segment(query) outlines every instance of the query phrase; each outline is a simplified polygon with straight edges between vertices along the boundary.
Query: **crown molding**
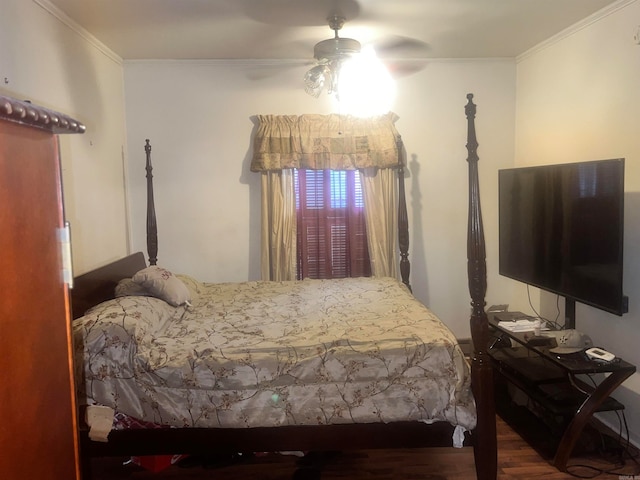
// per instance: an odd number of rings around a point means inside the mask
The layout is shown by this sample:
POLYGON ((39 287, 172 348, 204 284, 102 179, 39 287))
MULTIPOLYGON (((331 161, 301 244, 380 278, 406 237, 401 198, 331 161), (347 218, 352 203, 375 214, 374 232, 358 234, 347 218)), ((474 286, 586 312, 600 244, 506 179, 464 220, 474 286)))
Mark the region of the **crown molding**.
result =
POLYGON ((215 66, 227 66, 246 67, 262 66, 275 67, 279 66, 290 67, 302 67, 315 64, 308 59, 202 59, 194 58, 192 59, 126 59, 122 62, 127 65, 140 64, 179 64, 192 65, 215 66))
POLYGON ((521 54, 516 57, 516 64, 562 40, 567 38, 579 31, 591 25, 637 1, 638 0, 618 0, 580 21, 547 39, 521 54))
POLYGON ((117 64, 122 65, 123 59, 101 42, 93 35, 88 31, 72 19, 65 13, 47 0, 31 0, 36 4, 42 8, 81 37, 83 39, 117 64))

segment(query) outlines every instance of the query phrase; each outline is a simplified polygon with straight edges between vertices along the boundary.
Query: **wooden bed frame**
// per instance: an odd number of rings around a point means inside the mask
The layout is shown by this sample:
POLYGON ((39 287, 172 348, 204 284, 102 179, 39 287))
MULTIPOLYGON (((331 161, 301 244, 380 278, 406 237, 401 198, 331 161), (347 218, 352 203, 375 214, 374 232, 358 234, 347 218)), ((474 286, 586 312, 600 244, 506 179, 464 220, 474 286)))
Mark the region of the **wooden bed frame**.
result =
MULTIPOLYGON (((288 426, 265 428, 237 429, 173 428, 112 430, 107 443, 90 441, 86 427, 81 429, 81 452, 86 469, 90 466, 89 457, 170 454, 200 454, 266 451, 327 451, 381 448, 404 448, 441 446, 451 446, 454 427, 445 421, 429 425, 418 422, 395 422, 387 424, 288 426)), ((489 334, 487 317, 485 313, 486 273, 485 247, 479 195, 477 143, 475 129, 475 107, 472 94, 468 94, 465 109, 468 127, 467 141, 469 176, 468 259, 468 276, 472 310, 470 325, 474 350, 471 364, 473 393, 476 401, 478 419, 476 429, 465 437, 465 445, 473 445, 478 480, 494 480, 497 474, 497 445, 492 371, 487 352, 489 334)), ((76 278, 72 296, 73 317, 78 318, 88 308, 113 297, 115 286, 120 279, 129 277, 146 266, 144 255, 139 252, 76 278)), ((156 264, 157 256, 157 234, 152 182, 151 147, 147 139, 145 147, 148 194, 147 227, 147 243, 150 265, 156 264)), ((404 176, 400 173, 399 240, 401 255, 401 273, 403 282, 409 286, 408 227, 404 189, 404 176)))

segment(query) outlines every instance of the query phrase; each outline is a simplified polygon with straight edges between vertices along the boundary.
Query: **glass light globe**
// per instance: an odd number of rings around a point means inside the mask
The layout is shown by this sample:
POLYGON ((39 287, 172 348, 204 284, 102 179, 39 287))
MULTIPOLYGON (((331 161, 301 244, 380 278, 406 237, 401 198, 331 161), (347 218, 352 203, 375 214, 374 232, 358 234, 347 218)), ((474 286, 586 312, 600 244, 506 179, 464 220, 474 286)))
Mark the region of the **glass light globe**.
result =
POLYGON ((396 89, 395 82, 386 68, 377 56, 372 47, 365 47, 360 54, 342 63, 338 78, 338 85, 337 98, 339 102, 341 113, 364 117, 384 114, 390 111, 395 99, 396 89))

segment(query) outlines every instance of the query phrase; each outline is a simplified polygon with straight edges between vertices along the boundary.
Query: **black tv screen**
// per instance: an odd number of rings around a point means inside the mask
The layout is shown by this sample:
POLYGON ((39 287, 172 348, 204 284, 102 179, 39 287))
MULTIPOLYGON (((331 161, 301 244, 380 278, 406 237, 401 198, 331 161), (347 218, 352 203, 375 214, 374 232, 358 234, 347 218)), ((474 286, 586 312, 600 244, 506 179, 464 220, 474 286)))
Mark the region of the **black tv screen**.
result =
POLYGON ((586 162, 505 169, 499 171, 499 274, 529 284, 579 302, 619 315, 625 313, 626 307, 623 289, 624 176, 624 158, 586 162))

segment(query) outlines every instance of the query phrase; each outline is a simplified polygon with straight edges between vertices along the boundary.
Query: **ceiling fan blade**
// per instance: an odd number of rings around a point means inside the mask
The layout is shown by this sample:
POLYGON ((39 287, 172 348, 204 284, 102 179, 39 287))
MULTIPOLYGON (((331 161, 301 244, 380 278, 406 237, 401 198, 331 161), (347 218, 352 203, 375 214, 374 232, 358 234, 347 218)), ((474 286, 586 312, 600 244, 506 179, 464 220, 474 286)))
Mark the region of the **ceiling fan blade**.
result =
POLYGON ((244 9, 248 17, 261 23, 285 26, 318 26, 325 25, 328 15, 340 15, 351 21, 360 15, 360 7, 357 0, 244 0, 244 9))
POLYGON ((428 59, 397 59, 395 60, 383 60, 383 62, 387 68, 392 77, 397 79, 398 78, 409 76, 422 70, 428 65, 428 59))
POLYGON ((428 54, 430 49, 427 43, 418 39, 396 35, 392 35, 378 40, 372 43, 377 54, 381 58, 425 58, 428 54))

